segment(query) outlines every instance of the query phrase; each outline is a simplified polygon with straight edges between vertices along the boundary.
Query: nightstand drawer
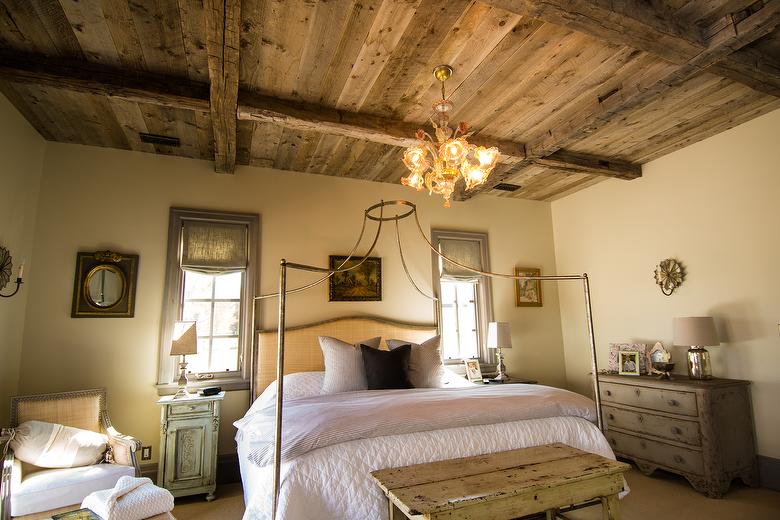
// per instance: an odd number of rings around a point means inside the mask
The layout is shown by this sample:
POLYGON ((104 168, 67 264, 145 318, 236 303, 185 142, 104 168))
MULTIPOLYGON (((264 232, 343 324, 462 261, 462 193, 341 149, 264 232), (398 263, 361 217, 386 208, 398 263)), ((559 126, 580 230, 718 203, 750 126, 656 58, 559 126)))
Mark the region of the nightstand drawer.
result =
POLYGON ((211 414, 213 409, 213 401, 207 402, 193 402, 177 404, 170 404, 168 407, 168 412, 169 416, 177 416, 197 414, 211 414))
POLYGON ((616 427, 621 429, 634 431, 681 442, 695 446, 701 446, 701 435, 698 422, 676 419, 645 413, 636 412, 604 405, 603 409, 607 425, 616 427))
POLYGON ((703 466, 702 453, 656 441, 655 441, 613 431, 607 431, 606 436, 616 454, 634 457, 688 473, 699 475, 703 475, 703 466))
POLYGON ((695 393, 630 385, 618 384, 603 382, 600 386, 601 399, 608 402, 691 416, 698 416, 695 393))

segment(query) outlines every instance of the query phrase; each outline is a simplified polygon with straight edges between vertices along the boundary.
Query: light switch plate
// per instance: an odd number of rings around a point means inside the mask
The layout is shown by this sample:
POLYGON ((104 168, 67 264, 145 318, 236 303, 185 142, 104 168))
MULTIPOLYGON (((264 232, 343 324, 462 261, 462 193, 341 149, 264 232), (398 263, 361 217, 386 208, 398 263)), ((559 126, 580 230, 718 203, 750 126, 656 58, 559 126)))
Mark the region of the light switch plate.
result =
POLYGON ((149 460, 151 459, 152 447, 150 446, 143 446, 141 450, 141 460, 149 460))

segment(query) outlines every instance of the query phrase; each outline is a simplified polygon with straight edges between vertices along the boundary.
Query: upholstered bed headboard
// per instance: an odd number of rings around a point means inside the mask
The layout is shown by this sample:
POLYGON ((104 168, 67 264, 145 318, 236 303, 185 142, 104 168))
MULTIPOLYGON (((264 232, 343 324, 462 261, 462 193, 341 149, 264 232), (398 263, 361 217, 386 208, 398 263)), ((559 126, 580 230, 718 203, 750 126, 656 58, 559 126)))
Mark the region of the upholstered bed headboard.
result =
MULTIPOLYGON (((384 347, 384 340, 395 338, 419 343, 437 334, 437 326, 430 324, 413 324, 372 317, 343 317, 306 325, 287 328, 285 334, 285 374, 299 372, 324 370, 323 356, 318 341, 318 336, 331 336, 352 343, 378 336, 382 337, 384 347)), ((252 384, 252 399, 257 398, 269 384, 276 379, 277 340, 277 330, 259 332, 253 357, 252 384)))

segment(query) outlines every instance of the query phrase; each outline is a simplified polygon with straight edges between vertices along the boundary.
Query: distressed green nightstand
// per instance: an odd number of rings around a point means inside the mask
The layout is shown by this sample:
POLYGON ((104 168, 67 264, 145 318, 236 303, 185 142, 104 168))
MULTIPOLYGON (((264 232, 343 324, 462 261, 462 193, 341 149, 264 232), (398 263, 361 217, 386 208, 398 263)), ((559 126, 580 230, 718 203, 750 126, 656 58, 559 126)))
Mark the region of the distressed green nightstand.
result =
POLYGON ((194 395, 189 398, 174 399, 168 395, 158 400, 157 404, 161 406, 161 427, 160 450, 157 485, 168 489, 175 497, 206 493, 206 500, 210 501, 215 499, 217 450, 220 418, 220 405, 225 395, 225 391, 212 396, 206 397, 194 395))

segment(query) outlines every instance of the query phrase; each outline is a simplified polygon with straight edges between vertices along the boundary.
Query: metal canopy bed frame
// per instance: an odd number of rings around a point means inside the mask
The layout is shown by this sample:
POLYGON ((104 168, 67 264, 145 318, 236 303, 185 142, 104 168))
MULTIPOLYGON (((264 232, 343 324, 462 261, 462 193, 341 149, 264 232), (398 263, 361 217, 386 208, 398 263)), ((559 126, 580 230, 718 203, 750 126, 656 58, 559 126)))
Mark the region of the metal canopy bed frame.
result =
POLYGON ((531 276, 497 273, 477 269, 460 263, 448 257, 435 247, 423 230, 418 217, 416 205, 406 200, 395 200, 391 201, 381 201, 364 210, 363 224, 358 239, 344 261, 335 269, 291 262, 284 259, 280 259, 279 289, 277 293, 255 296, 254 301, 278 298, 275 432, 272 518, 276 518, 280 488, 283 401, 283 376, 284 372, 287 295, 305 291, 323 283, 336 273, 347 272, 360 266, 367 260, 376 246, 385 222, 394 222, 400 259, 405 273, 411 285, 424 297, 435 302, 435 326, 440 328, 441 307, 438 297, 427 293, 421 289, 410 274, 404 258, 399 225, 399 221, 413 217, 420 235, 431 250, 440 258, 468 271, 491 278, 500 278, 517 280, 562 281, 581 281, 584 295, 588 339, 590 350, 598 428, 603 431, 603 426, 591 302, 589 281, 587 273, 572 275, 531 276), (377 223, 377 230, 369 249, 355 264, 349 267, 344 267, 353 257, 363 238, 369 220, 377 223), (290 269, 301 271, 323 273, 322 277, 310 283, 291 289, 287 288, 287 274, 290 269), (396 213, 392 215, 385 215, 385 208, 395 207, 396 213))

